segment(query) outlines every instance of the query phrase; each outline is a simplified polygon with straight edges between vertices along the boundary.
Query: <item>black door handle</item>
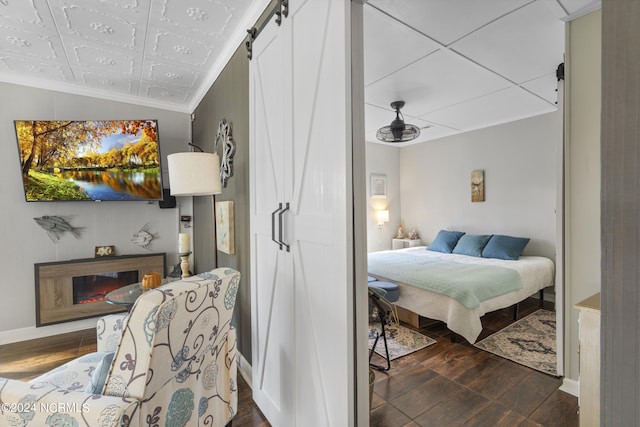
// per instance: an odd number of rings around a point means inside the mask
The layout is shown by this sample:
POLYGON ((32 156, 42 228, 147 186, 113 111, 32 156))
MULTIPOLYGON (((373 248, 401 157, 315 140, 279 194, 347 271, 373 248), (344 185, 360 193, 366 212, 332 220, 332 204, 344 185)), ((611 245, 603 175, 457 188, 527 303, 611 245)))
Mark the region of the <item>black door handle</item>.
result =
MULTIPOLYGON (((282 250, 283 244, 283 243, 275 238, 275 214, 282 210, 284 204, 280 203, 278 208, 274 211, 272 213, 272 234, 271 232, 272 241, 279 245, 279 249, 282 250)), ((281 229, 280 231, 280 236, 281 234, 281 229)), ((282 227, 282 225, 279 226, 282 227)))
MULTIPOLYGON (((286 247, 287 252, 290 252, 290 245, 286 244, 283 240, 283 214, 287 211, 289 210, 290 203, 289 205, 288 201, 285 205, 285 208, 280 211, 279 216, 279 243, 285 247, 286 247)), ((282 206, 282 204, 279 205, 282 206)))

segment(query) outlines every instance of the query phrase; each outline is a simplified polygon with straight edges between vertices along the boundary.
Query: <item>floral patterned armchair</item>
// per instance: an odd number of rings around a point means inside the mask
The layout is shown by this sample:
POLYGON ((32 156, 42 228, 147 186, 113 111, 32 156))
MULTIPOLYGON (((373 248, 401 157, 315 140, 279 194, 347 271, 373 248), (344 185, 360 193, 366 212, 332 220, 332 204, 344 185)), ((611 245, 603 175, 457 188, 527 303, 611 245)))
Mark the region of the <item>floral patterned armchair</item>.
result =
POLYGON ((237 410, 237 394, 236 377, 237 367, 235 330, 230 324, 241 273, 227 268, 219 269, 168 284, 147 292, 138 299, 128 316, 107 315, 98 322, 98 352, 85 355, 28 382, 0 379, 0 426, 21 426, 25 427, 60 426, 86 427, 223 426, 229 424, 237 410))

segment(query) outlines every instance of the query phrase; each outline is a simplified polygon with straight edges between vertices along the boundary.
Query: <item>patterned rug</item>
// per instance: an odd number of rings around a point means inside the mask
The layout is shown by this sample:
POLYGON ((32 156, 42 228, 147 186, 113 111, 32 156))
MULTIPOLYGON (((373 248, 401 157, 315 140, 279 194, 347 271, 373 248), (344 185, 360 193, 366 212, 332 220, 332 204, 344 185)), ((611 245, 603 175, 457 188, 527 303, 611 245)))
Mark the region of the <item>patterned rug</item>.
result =
MULTIPOLYGON (((403 326, 395 324, 385 325, 385 329, 387 338, 390 360, 394 360, 401 357, 424 348, 428 346, 436 343, 436 340, 430 338, 403 326)), ((376 337, 376 331, 381 332, 380 323, 369 324, 369 350, 372 347, 376 337)), ((375 352, 385 358, 384 342, 381 336, 376 346, 375 352)))
POLYGON ((479 348, 507 359, 550 375, 557 376, 556 363, 556 313, 541 309, 499 331, 474 345, 479 348))

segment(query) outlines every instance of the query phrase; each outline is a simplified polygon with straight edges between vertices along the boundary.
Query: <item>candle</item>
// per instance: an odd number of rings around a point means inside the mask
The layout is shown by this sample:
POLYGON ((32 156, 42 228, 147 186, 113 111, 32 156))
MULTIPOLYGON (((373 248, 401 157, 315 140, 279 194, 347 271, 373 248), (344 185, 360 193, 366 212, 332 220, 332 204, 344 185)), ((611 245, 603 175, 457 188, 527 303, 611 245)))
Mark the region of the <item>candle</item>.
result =
POLYGON ((186 253, 190 252, 190 245, 189 238, 190 240, 190 235, 186 233, 179 233, 178 249, 178 253, 186 253))

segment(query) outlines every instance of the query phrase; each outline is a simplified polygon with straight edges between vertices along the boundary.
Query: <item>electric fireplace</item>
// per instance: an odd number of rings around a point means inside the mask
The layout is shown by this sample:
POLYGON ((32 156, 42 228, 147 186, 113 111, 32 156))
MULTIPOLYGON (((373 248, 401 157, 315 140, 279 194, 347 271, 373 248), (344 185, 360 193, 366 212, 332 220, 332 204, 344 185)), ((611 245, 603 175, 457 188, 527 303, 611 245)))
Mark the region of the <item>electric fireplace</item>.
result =
POLYGON ((159 254, 149 254, 82 259, 69 261, 44 263, 35 264, 36 306, 36 325, 41 326, 93 317, 126 310, 121 306, 109 304, 105 301, 105 295, 113 290, 140 281, 145 274, 157 271, 163 278, 166 270, 166 253, 159 254))

